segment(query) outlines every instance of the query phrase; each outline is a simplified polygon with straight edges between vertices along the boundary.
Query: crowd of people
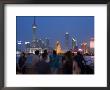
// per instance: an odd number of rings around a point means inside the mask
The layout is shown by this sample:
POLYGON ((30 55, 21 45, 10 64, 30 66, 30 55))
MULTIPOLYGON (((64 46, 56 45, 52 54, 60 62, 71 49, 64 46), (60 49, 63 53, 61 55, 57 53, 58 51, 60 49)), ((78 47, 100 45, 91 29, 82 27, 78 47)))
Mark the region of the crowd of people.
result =
MULTIPOLYGON (((89 66, 87 66, 83 56, 80 52, 76 52, 78 53, 76 55, 70 51, 68 51, 65 53, 61 55, 58 55, 54 49, 53 51, 50 55, 50 52, 49 54, 47 50, 43 50, 45 51, 41 54, 38 49, 37 51, 36 49, 35 54, 32 55, 32 62, 31 66, 33 73, 40 74, 93 74, 94 72, 93 68, 92 70, 89 66)), ((26 70, 29 70, 25 68, 27 68, 26 62, 28 58, 28 55, 26 53, 22 52, 20 57, 19 58, 18 63, 16 65, 16 72, 19 73, 23 74, 27 74, 26 70)))

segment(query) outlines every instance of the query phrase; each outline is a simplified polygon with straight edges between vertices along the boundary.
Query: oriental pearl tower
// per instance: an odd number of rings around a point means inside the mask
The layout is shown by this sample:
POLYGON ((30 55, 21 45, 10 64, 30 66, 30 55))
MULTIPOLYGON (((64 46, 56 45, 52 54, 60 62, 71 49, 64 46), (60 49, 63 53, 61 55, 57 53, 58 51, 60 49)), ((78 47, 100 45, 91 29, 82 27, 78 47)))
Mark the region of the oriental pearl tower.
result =
POLYGON ((33 41, 32 47, 34 47, 35 49, 36 45, 36 32, 37 26, 35 22, 35 15, 34 17, 34 21, 32 25, 32 43, 33 41))

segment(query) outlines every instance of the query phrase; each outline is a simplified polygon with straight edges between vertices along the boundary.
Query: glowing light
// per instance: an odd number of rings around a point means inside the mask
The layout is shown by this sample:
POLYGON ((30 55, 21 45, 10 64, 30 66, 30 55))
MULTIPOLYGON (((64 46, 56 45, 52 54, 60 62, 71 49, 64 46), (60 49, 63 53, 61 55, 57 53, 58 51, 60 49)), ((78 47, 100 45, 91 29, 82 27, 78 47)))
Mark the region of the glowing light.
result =
POLYGON ((91 38, 90 41, 90 48, 94 48, 94 38, 91 38))
POLYGON ((18 42, 19 45, 23 43, 18 42))
POLYGON ((73 38, 72 36, 72 40, 75 41, 77 41, 73 38))
POLYGON ((94 48, 94 41, 90 41, 90 48, 94 48))
POLYGON ((25 42, 25 44, 29 44, 31 42, 25 42))
POLYGON ((81 49, 79 49, 77 50, 82 52, 84 50, 81 49))
POLYGON ((62 49, 61 48, 60 42, 58 40, 56 43, 56 48, 55 49, 57 53, 58 54, 63 53, 62 49))
POLYGON ((34 28, 36 28, 36 26, 31 27, 34 28))
POLYGON ((67 31, 66 34, 69 34, 67 31))

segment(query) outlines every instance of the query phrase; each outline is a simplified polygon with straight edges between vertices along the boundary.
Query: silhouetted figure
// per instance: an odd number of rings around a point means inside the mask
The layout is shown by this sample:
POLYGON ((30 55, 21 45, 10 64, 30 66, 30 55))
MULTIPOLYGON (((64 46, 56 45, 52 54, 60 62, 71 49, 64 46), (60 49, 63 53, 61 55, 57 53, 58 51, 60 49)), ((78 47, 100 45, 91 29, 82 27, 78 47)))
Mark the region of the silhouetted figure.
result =
POLYGON ((25 65, 26 59, 25 54, 26 53, 22 52, 18 62, 19 68, 22 74, 23 73, 24 75, 25 71, 25 65))
POLYGON ((36 73, 36 64, 40 61, 39 50, 36 50, 35 53, 32 58, 32 63, 33 73, 36 73))
POLYGON ((73 59, 72 54, 69 50, 68 52, 66 52, 64 56, 65 56, 65 60, 63 68, 64 70, 64 74, 72 74, 73 70, 73 59))
POLYGON ((73 63, 73 74, 80 74, 81 72, 81 70, 76 60, 74 58, 73 63))
POLYGON ((47 56, 47 54, 43 53, 42 56, 42 60, 38 62, 36 66, 37 67, 36 70, 37 68, 37 73, 40 74, 49 74, 50 72, 50 68, 49 63, 46 62, 47 56))
POLYGON ((39 54, 39 50, 36 50, 34 55, 33 56, 32 61, 32 65, 35 66, 38 61, 39 63, 40 58, 39 54))
POLYGON ((50 63, 51 71, 53 74, 57 74, 58 73, 59 65, 59 59, 58 55, 57 55, 55 50, 53 50, 53 54, 51 55, 50 56, 50 63))
POLYGON ((50 60, 47 50, 45 48, 44 53, 45 55, 46 53, 47 57, 46 62, 49 63, 50 61, 50 60))
POLYGON ((81 73, 84 74, 85 72, 85 66, 84 65, 85 61, 83 55, 79 52, 77 52, 77 54, 74 59, 75 59, 78 64, 79 68, 81 69, 81 73))
POLYGON ((46 49, 45 48, 44 52, 47 56, 48 54, 48 53, 46 49))

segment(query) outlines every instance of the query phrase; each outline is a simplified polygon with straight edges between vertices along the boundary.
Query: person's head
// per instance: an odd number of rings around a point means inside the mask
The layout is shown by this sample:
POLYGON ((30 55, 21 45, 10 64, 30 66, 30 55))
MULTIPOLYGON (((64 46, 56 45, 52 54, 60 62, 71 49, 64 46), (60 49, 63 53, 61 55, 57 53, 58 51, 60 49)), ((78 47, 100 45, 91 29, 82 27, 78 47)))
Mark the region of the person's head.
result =
POLYGON ((67 51, 67 55, 68 57, 72 56, 72 55, 71 51, 67 51))
POLYGON ((47 50, 45 48, 44 53, 47 54, 48 54, 47 50))
POLYGON ((39 55, 39 50, 36 50, 35 53, 37 55, 39 55))
POLYGON ((81 55, 81 54, 78 50, 77 55, 81 55))
POLYGON ((74 56, 74 53, 72 53, 72 56, 74 56))
POLYGON ((53 49, 53 54, 56 55, 56 51, 54 50, 53 49))
POLYGON ((47 59, 47 54, 43 53, 42 54, 42 59, 45 60, 47 59))
POLYGON ((25 57, 25 53, 23 51, 21 54, 21 57, 25 57))
POLYGON ((68 59, 72 59, 72 55, 71 51, 67 51, 65 54, 65 57, 68 59))

